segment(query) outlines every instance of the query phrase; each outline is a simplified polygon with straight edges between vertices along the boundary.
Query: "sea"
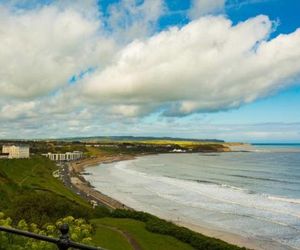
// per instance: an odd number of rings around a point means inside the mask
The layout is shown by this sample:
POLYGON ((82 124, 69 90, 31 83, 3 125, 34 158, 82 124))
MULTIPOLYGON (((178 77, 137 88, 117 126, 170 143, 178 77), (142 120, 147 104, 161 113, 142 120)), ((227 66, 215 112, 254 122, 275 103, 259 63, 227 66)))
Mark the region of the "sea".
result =
MULTIPOLYGON (((278 249, 292 248, 300 250, 300 144, 258 144, 247 148, 247 152, 213 153, 191 153, 163 154, 144 156, 131 160, 99 165, 99 166, 87 168, 85 178, 98 190, 137 210, 145 211, 178 223, 182 222, 216 229, 226 232, 230 232, 251 239, 266 243, 275 242, 279 244, 278 249)), ((277 249, 273 245, 272 249, 277 249)))

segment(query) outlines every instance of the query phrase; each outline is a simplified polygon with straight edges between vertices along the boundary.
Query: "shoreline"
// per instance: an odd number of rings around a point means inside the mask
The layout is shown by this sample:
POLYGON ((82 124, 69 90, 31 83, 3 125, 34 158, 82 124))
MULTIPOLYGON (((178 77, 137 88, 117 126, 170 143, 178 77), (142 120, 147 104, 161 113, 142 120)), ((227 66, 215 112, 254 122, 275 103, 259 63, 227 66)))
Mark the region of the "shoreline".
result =
MULTIPOLYGON (((83 172, 86 168, 96 166, 102 164, 110 163, 135 159, 137 157, 144 156, 150 154, 142 154, 140 155, 124 155, 104 156, 100 156, 95 158, 89 159, 85 159, 79 162, 75 162, 68 164, 69 172, 74 177, 70 177, 72 185, 73 185, 82 192, 86 194, 87 197, 91 197, 101 204, 104 205, 110 209, 124 209, 135 210, 129 207, 117 200, 102 193, 94 188, 84 177, 83 172), (77 179, 72 179, 73 178, 79 178, 77 179)), ((170 221, 179 226, 185 227, 195 232, 197 232, 206 236, 219 239, 224 241, 228 243, 236 245, 240 247, 245 247, 249 249, 262 250, 274 249, 275 248, 281 250, 295 250, 295 249, 281 244, 277 242, 257 239, 243 236, 228 231, 224 231, 207 225, 195 225, 191 223, 182 221, 174 221, 166 218, 162 218, 169 221, 170 221)), ((91 201, 90 199, 87 200, 91 201)))
POLYGON ((231 244, 236 245, 240 247, 245 247, 249 249, 258 250, 265 250, 276 249, 274 248, 281 250, 296 250, 296 249, 280 243, 275 241, 270 241, 242 236, 232 232, 220 230, 215 228, 212 228, 208 226, 201 226, 186 222, 178 222, 174 221, 173 223, 177 224, 178 226, 182 226, 187 228, 193 231, 204 235, 210 237, 219 239, 231 244))
POLYGON ((83 172, 86 168, 103 164, 116 162, 120 161, 131 160, 135 158, 135 156, 129 155, 116 155, 112 156, 108 155, 104 155, 96 157, 92 158, 89 158, 67 164, 67 171, 70 185, 79 191, 79 193, 93 205, 95 204, 99 205, 100 204, 105 206, 110 209, 125 209, 134 210, 117 200, 102 193, 94 188, 84 177, 83 172))

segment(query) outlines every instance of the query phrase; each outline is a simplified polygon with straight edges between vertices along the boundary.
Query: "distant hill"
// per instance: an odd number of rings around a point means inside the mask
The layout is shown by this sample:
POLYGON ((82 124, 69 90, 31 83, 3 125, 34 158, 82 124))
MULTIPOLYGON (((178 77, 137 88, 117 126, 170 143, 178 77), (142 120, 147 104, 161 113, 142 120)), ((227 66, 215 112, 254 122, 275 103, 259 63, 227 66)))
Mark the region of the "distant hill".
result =
POLYGON ((0 139, 0 145, 6 143, 25 143, 35 141, 60 141, 71 142, 75 141, 86 142, 108 142, 137 141, 135 142, 144 141, 157 141, 155 140, 161 141, 165 140, 166 141, 172 141, 199 142, 206 142, 225 143, 225 141, 224 140, 214 139, 196 139, 188 138, 166 137, 156 137, 136 136, 93 136, 89 137, 73 137, 59 138, 31 139, 0 139))
POLYGON ((68 141, 79 141, 83 142, 96 141, 135 141, 149 141, 158 140, 177 141, 182 141, 201 142, 213 142, 222 143, 226 142, 224 140, 212 139, 196 139, 186 138, 166 137, 147 137, 127 136, 97 136, 95 137, 77 137, 63 138, 57 139, 55 140, 68 141))

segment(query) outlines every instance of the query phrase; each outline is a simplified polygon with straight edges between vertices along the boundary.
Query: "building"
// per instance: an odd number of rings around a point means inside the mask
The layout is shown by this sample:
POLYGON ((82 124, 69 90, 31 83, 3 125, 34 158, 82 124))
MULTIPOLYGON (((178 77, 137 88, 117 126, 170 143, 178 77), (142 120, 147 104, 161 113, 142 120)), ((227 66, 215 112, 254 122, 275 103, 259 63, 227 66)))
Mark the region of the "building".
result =
POLYGON ((75 152, 59 153, 51 153, 43 154, 43 156, 47 157, 51 160, 56 161, 69 161, 78 160, 82 158, 83 156, 83 152, 77 151, 73 151, 75 152))
POLYGON ((0 152, 0 159, 8 159, 9 155, 8 153, 4 153, 0 152))
POLYGON ((30 156, 30 151, 29 146, 23 145, 3 145, 2 150, 2 154, 8 154, 8 158, 10 159, 14 159, 29 158, 30 156))

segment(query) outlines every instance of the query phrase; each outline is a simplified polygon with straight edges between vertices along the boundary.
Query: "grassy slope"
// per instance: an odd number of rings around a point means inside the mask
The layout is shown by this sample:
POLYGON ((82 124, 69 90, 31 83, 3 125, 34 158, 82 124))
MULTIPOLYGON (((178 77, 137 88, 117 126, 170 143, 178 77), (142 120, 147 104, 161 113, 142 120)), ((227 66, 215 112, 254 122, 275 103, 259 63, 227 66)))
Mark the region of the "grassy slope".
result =
MULTIPOLYGON (((14 197, 18 195, 20 190, 28 192, 33 192, 37 190, 44 190, 66 198, 82 205, 83 206, 88 206, 87 202, 69 190, 57 179, 52 176, 52 172, 57 169, 56 165, 49 160, 43 157, 36 156, 26 160, 0 160, 0 209, 10 209, 10 200, 14 197)), ((100 227, 104 225, 121 229, 121 230, 129 233, 139 244, 144 249, 164 249, 169 250, 184 249, 194 249, 189 245, 184 243, 170 236, 158 234, 150 232, 145 229, 145 223, 131 219, 109 218, 104 218, 100 219, 95 219, 91 221, 97 226, 93 242, 97 245, 113 250, 114 249, 131 249, 129 244, 122 234, 108 228, 100 227)), ((87 151, 91 155, 103 154, 102 150, 93 148, 87 151)))
MULTIPOLYGON (((145 225, 143 222, 137 221, 130 219, 103 218, 101 219, 96 219, 91 221, 96 225, 104 225, 118 228, 124 231, 129 233, 139 244, 144 250, 154 250, 152 249, 159 250, 190 250, 194 248, 170 236, 163 235, 157 234, 150 232, 145 229, 145 225)), ((101 227, 97 227, 95 238, 98 242, 98 243, 104 247, 106 243, 97 235, 101 235, 101 227)), ((111 240, 107 246, 107 248, 112 249, 119 249, 116 244, 119 242, 111 240)))
POLYGON ((93 244, 97 246, 100 246, 106 249, 113 250, 121 250, 119 249, 126 250, 131 250, 132 248, 124 236, 114 230, 107 228, 103 227, 98 223, 96 222, 99 220, 95 220, 96 224, 95 225, 96 230, 94 235, 93 236, 93 244))
POLYGON ((170 144, 174 144, 182 146, 189 145, 199 145, 216 144, 225 144, 222 142, 223 143, 213 142, 205 142, 193 141, 175 140, 160 140, 156 139, 158 140, 151 140, 139 141, 140 143, 161 145, 170 144))
POLYGON ((52 162, 46 158, 37 156, 30 159, 22 159, 4 160, 0 160, 0 190, 4 198, 5 195, 7 200, 2 200, 4 204, 4 202, 10 203, 9 197, 13 197, 15 193, 19 190, 42 190, 49 191, 66 198, 69 200, 74 201, 82 205, 88 205, 85 201, 71 191, 65 188, 61 181, 57 179, 52 176, 52 172, 57 169, 56 165, 52 162))
MULTIPOLYGON (((30 159, 12 160, 0 160, 0 207, 9 209, 10 199, 17 196, 20 190, 31 192, 35 190, 43 190, 50 191, 56 194, 84 205, 88 204, 78 196, 64 187, 60 180, 57 179, 52 176, 52 172, 57 169, 56 165, 47 159, 42 157, 34 157, 30 159)), ((171 237, 152 233, 147 231, 144 227, 144 223, 129 219, 124 219, 106 218, 104 219, 97 219, 92 221, 100 224, 107 225, 119 228, 131 234, 144 249, 192 249, 189 246, 171 237)), ((111 250, 116 249, 131 249, 130 245, 124 237, 119 233, 108 228, 96 227, 97 229, 93 241, 95 244, 111 250)), ((95 154, 97 152, 90 152, 95 154)))

